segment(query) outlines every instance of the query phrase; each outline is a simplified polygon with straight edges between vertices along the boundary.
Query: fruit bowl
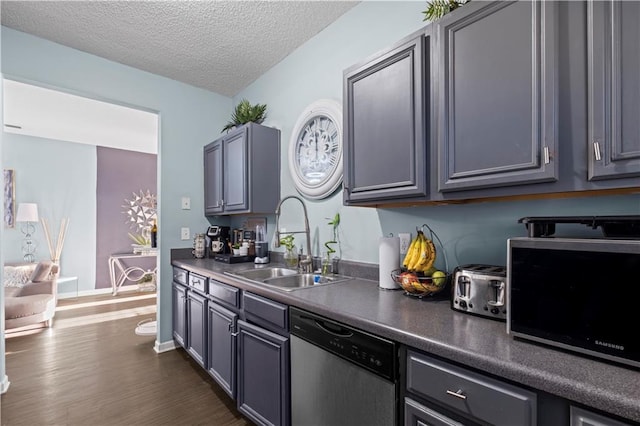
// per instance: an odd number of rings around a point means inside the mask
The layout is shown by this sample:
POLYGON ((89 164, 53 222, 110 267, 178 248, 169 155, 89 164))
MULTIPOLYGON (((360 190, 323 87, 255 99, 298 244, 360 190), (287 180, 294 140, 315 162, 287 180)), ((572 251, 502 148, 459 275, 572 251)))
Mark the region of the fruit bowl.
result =
POLYGON ((400 269, 391 271, 391 277, 396 283, 400 285, 407 295, 421 298, 431 296, 441 292, 446 288, 451 274, 445 273, 443 276, 434 278, 431 276, 424 276, 418 273, 410 272, 400 269))

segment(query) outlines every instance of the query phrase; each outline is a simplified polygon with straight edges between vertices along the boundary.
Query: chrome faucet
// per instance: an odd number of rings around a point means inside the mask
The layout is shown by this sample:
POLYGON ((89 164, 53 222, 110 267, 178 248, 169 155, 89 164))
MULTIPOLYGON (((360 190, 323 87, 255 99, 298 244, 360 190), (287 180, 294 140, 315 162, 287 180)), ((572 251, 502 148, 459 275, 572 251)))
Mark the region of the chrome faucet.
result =
POLYGON ((296 199, 302 204, 304 215, 304 219, 305 231, 288 231, 284 234, 289 234, 304 233, 306 236, 306 246, 307 252, 304 259, 299 260, 299 268, 301 272, 308 273, 312 273, 312 264, 310 231, 307 210, 303 200, 299 197, 292 195, 280 199, 275 212, 276 216, 275 233, 275 247, 280 247, 280 241, 279 220, 282 203, 288 199, 296 199))

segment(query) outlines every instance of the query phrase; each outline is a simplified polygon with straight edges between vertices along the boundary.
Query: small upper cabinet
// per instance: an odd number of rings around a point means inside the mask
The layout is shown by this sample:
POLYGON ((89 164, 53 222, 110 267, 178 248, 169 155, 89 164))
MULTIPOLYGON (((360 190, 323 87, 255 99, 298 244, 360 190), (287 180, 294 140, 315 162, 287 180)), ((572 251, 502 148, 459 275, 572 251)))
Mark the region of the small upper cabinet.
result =
POLYGON ((344 117, 344 200, 345 204, 401 198, 424 197, 428 193, 427 180, 426 130, 429 109, 425 100, 428 99, 429 51, 428 47, 431 37, 421 34, 415 34, 364 63, 350 67, 344 73, 343 113, 344 117))
POLYGON ((588 100, 589 120, 589 180, 599 180, 615 178, 627 178, 640 176, 640 103, 640 26, 640 3, 624 1, 590 1, 587 6, 588 14, 588 76, 589 96, 588 100))
POLYGON ((215 215, 245 213, 273 213, 280 197, 280 130, 253 123, 247 123, 204 147, 204 168, 205 216, 215 215))
POLYGON ((438 190, 444 192, 555 181, 558 175, 556 156, 556 56, 555 2, 472 2, 435 22, 438 39, 438 190))

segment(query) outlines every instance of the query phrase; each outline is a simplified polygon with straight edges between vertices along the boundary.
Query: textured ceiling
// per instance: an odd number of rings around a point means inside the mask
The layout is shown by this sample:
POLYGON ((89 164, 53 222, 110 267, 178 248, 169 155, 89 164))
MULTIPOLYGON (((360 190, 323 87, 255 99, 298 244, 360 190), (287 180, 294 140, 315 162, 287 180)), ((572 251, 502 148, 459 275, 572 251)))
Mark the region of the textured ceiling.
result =
POLYGON ((1 0, 2 25, 117 62, 229 96, 235 95, 297 48, 358 3, 342 1, 11 1, 1 0))

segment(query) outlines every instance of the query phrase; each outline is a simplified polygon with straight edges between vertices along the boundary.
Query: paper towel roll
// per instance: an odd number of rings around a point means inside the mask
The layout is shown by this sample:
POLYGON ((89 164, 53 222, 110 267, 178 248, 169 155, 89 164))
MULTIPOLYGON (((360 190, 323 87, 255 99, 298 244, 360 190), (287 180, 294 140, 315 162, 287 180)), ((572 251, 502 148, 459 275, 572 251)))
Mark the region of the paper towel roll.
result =
POLYGON ((400 268, 400 241, 399 237, 381 237, 379 241, 379 287, 386 289, 396 289, 401 287, 391 278, 391 271, 400 268))

